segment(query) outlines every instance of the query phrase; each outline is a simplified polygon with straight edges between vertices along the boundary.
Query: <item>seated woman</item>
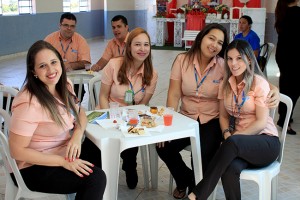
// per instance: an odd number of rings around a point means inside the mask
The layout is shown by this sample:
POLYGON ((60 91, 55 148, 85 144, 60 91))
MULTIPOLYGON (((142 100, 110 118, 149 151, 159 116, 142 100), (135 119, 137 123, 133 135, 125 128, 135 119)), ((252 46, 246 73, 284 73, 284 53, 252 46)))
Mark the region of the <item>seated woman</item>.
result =
MULTIPOLYGON (((76 193, 76 200, 83 200, 90 199, 101 200, 106 186, 106 177, 101 168, 100 151, 87 137, 81 144, 87 120, 84 110, 79 106, 73 89, 67 78, 63 60, 57 50, 50 44, 44 41, 38 41, 30 47, 27 56, 27 72, 23 87, 14 100, 12 106, 12 115, 9 134, 9 145, 12 157, 16 160, 22 176, 27 186, 30 190, 41 192, 63 194, 76 193)), ((14 175, 11 175, 16 185, 17 185, 14 175)))
MULTIPOLYGON (((158 77, 157 73, 154 69, 152 64, 151 47, 150 37, 144 29, 140 28, 136 28, 130 32, 128 37, 124 56, 111 59, 103 70, 101 81, 101 85, 99 99, 100 104, 95 108, 102 109, 109 108, 109 102, 117 102, 122 106, 142 104, 148 104, 155 90, 158 77)), ((120 154, 123 161, 122 169, 125 171, 127 184, 130 189, 134 189, 136 186, 138 181, 136 157, 138 152, 138 147, 127 149, 120 154)))
POLYGON ((239 20, 239 29, 240 33, 235 36, 234 39, 242 39, 248 41, 252 48, 257 59, 258 57, 259 59, 260 43, 260 39, 256 33, 252 30, 251 29, 253 22, 251 17, 246 15, 243 15, 239 20))
POLYGON ((240 182, 240 174, 242 170, 251 167, 263 167, 268 165, 274 161, 278 157, 280 149, 280 143, 276 126, 274 125, 273 120, 269 115, 268 105, 266 103, 268 94, 270 90, 269 84, 259 69, 257 61, 252 49, 248 42, 241 40, 235 40, 229 44, 225 52, 225 73, 221 89, 222 93, 219 93, 220 103, 220 113, 219 118, 224 140, 210 163, 206 172, 202 180, 197 185, 189 196, 189 199, 207 199, 217 184, 221 177, 226 199, 241 199, 240 182))

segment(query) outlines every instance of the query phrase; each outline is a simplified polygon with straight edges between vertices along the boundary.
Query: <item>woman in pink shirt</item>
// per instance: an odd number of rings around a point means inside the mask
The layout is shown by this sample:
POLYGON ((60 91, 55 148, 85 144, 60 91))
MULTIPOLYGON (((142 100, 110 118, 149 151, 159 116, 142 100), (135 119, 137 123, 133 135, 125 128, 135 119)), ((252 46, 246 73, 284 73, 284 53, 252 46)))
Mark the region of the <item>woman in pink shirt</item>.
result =
MULTIPOLYGON (((129 33, 124 57, 112 58, 103 70, 101 81, 101 87, 99 97, 100 104, 96 107, 102 109, 109 108, 109 102, 117 102, 122 106, 141 104, 148 104, 155 90, 158 76, 152 65, 151 46, 150 37, 144 29, 140 28, 136 28, 129 33)), ((138 179, 136 168, 137 165, 136 158, 138 151, 138 147, 124 150, 121 154, 123 161, 122 169, 125 171, 127 184, 130 189, 134 189, 137 185, 138 179)))
MULTIPOLYGON (((101 168, 101 159, 100 150, 87 138, 82 142, 87 120, 84 110, 79 106, 71 84, 67 81, 66 70, 62 58, 57 50, 50 43, 43 41, 38 41, 30 47, 27 56, 27 72, 23 88, 15 98, 12 105, 12 113, 9 136, 9 143, 11 155, 16 160, 22 176, 27 186, 31 190, 40 192, 64 194, 76 193, 76 200, 96 199, 101 200, 103 196, 106 183, 106 177, 101 168)), ((11 175, 16 185, 17 184, 13 174, 11 175)))
POLYGON ((280 143, 276 126, 274 125, 273 120, 269 115, 269 109, 266 103, 270 89, 268 81, 264 77, 258 66, 255 55, 249 43, 243 40, 238 39, 230 43, 225 52, 225 73, 223 81, 222 89, 219 95, 220 101, 220 124, 225 141, 223 141, 219 149, 209 164, 207 171, 204 175, 203 179, 197 185, 189 196, 189 199, 207 199, 217 184, 221 177, 226 199, 241 199, 240 184, 240 174, 243 169, 250 167, 263 167, 268 165, 274 161, 278 157, 280 149, 280 143))
MULTIPOLYGON (((224 61, 223 57, 225 49, 228 45, 227 38, 227 31, 221 24, 209 24, 203 28, 196 38, 190 50, 177 56, 173 64, 170 79, 167 102, 167 106, 177 109, 181 100, 180 113, 181 113, 199 122, 202 166, 203 174, 208 170, 208 165, 219 147, 222 140, 222 133, 219 122, 219 101, 218 96, 220 83, 224 76, 224 61)), ((195 185, 193 170, 188 167, 183 160, 179 152, 190 144, 190 138, 183 138, 185 139, 174 140, 170 142, 161 143, 157 145, 157 152, 160 157, 167 165, 176 182, 177 187, 173 193, 174 198, 182 199, 185 196, 187 187, 191 191, 195 185)), ((270 99, 270 106, 274 106, 278 105, 279 93, 277 89, 273 98, 270 99)))

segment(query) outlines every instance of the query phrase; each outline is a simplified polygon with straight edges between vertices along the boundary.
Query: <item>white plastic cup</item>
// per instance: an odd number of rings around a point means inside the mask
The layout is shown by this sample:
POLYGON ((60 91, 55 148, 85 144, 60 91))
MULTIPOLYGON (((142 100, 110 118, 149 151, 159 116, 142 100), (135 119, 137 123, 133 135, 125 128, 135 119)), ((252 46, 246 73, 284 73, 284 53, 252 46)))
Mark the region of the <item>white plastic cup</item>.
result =
POLYGON ((117 102, 110 102, 109 105, 109 109, 110 107, 109 111, 109 115, 110 119, 116 119, 121 117, 119 109, 119 103, 117 102))

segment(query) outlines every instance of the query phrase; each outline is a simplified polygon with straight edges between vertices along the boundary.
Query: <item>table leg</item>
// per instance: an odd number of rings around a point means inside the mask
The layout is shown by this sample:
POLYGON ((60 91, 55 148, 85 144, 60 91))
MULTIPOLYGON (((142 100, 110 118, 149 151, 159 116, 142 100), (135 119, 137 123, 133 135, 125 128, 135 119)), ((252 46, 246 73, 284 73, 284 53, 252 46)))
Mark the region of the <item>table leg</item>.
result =
POLYGON ((182 47, 182 40, 183 34, 182 36, 183 31, 182 29, 183 23, 179 21, 174 21, 174 47, 182 47))
POLYGON ((156 21, 156 29, 157 27, 156 34, 156 46, 164 46, 165 42, 165 38, 164 29, 165 22, 163 21, 156 21))
POLYGON ((150 144, 148 145, 149 149, 149 153, 150 167, 151 177, 151 181, 152 189, 157 189, 158 185, 158 155, 156 151, 156 144, 150 144))
POLYGON ((200 142, 199 125, 195 126, 196 137, 192 137, 190 138, 191 142, 191 146, 193 158, 194 172, 196 184, 200 182, 201 181, 203 177, 202 170, 202 163, 200 146, 200 142))
POLYGON ((120 140, 118 139, 110 138, 106 138, 101 140, 101 152, 102 164, 102 168, 106 175, 107 179, 107 183, 103 199, 112 200, 117 200, 118 194, 118 182, 119 176, 120 156, 120 140))

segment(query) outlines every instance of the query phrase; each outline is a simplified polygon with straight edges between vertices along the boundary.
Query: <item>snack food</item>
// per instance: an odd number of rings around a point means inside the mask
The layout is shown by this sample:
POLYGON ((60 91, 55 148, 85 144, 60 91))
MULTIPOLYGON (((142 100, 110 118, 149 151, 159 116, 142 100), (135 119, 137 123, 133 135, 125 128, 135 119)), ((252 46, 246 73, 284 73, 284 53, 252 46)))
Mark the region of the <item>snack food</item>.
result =
POLYGON ((157 115, 162 116, 165 110, 163 107, 161 108, 160 109, 157 114, 157 115))
POLYGON ((141 126, 144 126, 148 128, 156 127, 155 118, 154 118, 150 116, 145 116, 141 118, 141 126))
POLYGON ((135 127, 131 126, 128 128, 128 133, 131 134, 136 134, 141 135, 145 134, 145 132, 144 128, 139 127, 135 127))
POLYGON ((150 107, 150 112, 153 114, 157 114, 158 110, 158 108, 156 107, 150 107))

